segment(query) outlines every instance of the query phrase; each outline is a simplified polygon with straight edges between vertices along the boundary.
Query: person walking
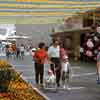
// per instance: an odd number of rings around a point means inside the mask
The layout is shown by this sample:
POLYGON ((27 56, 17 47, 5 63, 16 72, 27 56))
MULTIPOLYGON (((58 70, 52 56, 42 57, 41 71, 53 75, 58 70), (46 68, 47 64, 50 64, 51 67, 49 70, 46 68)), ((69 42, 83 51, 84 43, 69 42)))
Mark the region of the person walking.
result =
POLYGON ((65 57, 64 55, 61 62, 62 72, 61 70, 62 76, 62 84, 64 89, 67 88, 68 90, 69 80, 69 75, 71 71, 70 72, 71 67, 70 69, 70 64, 68 58, 69 57, 65 55, 65 57))
POLYGON ((100 84, 100 47, 98 48, 97 61, 97 84, 100 84))
POLYGON ((51 66, 50 64, 51 70, 54 71, 52 72, 56 74, 56 81, 57 87, 60 87, 60 80, 61 70, 60 57, 60 46, 58 41, 53 41, 53 43, 48 49, 48 60, 51 62, 51 66))
POLYGON ((21 44, 20 51, 22 61, 24 58, 24 56, 25 48, 23 44, 21 44))
POLYGON ((37 50, 36 50, 33 56, 33 59, 35 63, 35 76, 36 84, 42 86, 43 86, 44 72, 44 65, 47 55, 45 49, 45 43, 41 42, 41 44, 40 42, 38 47, 40 48, 37 50))
POLYGON ((11 46, 10 44, 8 49, 9 51, 9 56, 11 60, 13 57, 13 52, 12 43, 11 46))
POLYGON ((60 47, 60 57, 61 61, 62 59, 65 55, 68 56, 68 50, 64 48, 63 44, 61 44, 60 47))
POLYGON ((16 57, 16 53, 17 49, 16 51, 17 47, 16 49, 16 44, 12 44, 13 56, 14 61, 16 57))
POLYGON ((9 60, 10 54, 9 49, 9 45, 6 45, 5 49, 6 55, 7 60, 9 60))
POLYGON ((16 56, 17 60, 20 59, 20 50, 19 46, 17 46, 16 51, 16 56))

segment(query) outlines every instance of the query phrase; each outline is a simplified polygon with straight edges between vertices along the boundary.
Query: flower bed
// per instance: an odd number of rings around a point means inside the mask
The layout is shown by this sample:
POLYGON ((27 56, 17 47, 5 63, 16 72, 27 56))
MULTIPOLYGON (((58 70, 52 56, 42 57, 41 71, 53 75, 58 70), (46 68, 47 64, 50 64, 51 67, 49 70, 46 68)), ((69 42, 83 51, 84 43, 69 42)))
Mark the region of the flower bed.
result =
POLYGON ((0 93, 0 100, 45 100, 45 98, 44 98, 38 94, 37 93, 36 91, 31 91, 31 92, 28 90, 19 90, 15 91, 11 91, 6 93, 0 93))
POLYGON ((1 74, 0 72, 1 77, 0 78, 0 82, 4 84, 1 85, 0 83, 0 87, 2 88, 0 94, 0 100, 47 100, 42 96, 35 90, 25 81, 20 77, 20 74, 19 74, 13 69, 11 65, 4 61, 0 61, 0 68, 1 74))

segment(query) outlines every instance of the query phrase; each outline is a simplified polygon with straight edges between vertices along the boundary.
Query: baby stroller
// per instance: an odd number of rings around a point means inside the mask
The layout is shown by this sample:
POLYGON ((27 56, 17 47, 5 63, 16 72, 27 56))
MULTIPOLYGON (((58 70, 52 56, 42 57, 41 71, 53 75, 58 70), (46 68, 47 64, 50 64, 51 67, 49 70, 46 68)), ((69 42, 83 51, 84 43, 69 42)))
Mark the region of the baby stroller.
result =
POLYGON ((45 80, 45 90, 56 90, 56 78, 55 73, 56 69, 55 71, 55 65, 54 68, 54 73, 49 67, 48 72, 48 74, 45 80))

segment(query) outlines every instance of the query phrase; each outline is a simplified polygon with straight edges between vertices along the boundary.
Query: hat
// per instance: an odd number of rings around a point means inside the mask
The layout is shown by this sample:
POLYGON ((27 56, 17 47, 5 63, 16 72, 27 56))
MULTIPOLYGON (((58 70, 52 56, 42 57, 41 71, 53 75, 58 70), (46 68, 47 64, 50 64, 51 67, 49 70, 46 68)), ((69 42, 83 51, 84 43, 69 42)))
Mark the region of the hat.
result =
POLYGON ((63 56, 63 59, 68 59, 68 56, 63 56))
POLYGON ((51 69, 49 69, 48 72, 48 74, 52 74, 53 73, 51 69))

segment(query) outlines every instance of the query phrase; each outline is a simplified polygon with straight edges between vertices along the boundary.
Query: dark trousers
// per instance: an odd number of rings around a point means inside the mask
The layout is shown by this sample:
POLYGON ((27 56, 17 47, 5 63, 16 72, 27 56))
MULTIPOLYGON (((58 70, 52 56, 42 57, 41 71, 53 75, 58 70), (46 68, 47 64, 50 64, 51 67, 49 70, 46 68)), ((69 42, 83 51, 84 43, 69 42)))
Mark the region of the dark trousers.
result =
POLYGON ((80 53, 80 60, 83 61, 84 61, 84 53, 80 53))
POLYGON ((66 80, 68 85, 69 80, 69 72, 64 72, 63 70, 62 75, 62 79, 63 85, 65 85, 66 80))
POLYGON ((56 81, 58 88, 60 84, 61 71, 61 69, 60 58, 51 58, 51 62, 52 60, 53 64, 51 64, 51 69, 56 76, 56 81), (55 70, 56 68, 56 72, 55 70))
POLYGON ((6 52, 6 56, 8 60, 10 57, 10 52, 6 52))
POLYGON ((23 61, 24 57, 24 51, 21 51, 21 58, 23 61))
POLYGON ((43 80, 44 70, 44 64, 41 64, 35 63, 35 76, 36 84, 39 84, 40 81, 40 84, 43 84, 43 80))
POLYGON ((17 51, 16 54, 16 58, 19 59, 20 59, 20 52, 17 51))

